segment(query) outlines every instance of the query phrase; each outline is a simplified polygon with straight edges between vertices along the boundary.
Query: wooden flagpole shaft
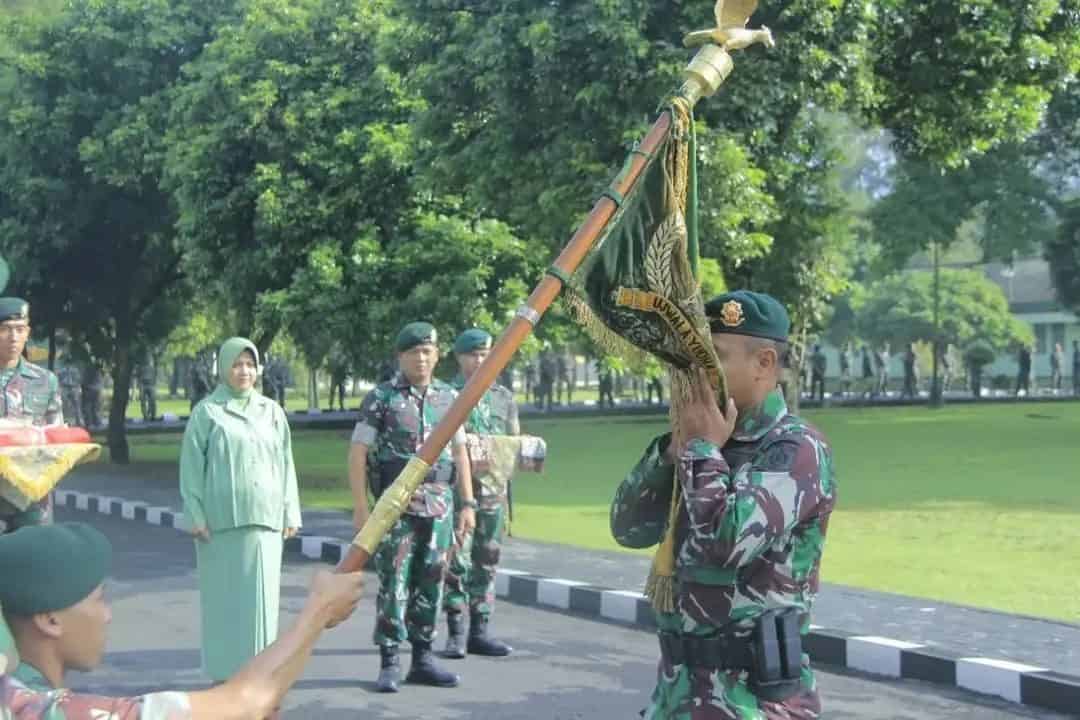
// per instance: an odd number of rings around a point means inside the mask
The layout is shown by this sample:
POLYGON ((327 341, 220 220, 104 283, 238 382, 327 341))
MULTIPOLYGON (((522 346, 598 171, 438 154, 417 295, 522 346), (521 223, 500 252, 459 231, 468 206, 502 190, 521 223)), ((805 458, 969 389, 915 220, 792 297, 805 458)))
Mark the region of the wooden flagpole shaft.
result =
MULTIPOLYGON (((417 457, 428 465, 434 465, 441 453, 485 393, 491 386, 559 294, 564 284, 556 277, 548 273, 534 290, 495 344, 485 360, 475 372, 417 453, 417 457)), ((597 201, 589 215, 552 264, 567 277, 575 271, 591 250, 617 209, 617 204, 605 195, 597 201)), ((664 111, 647 134, 625 170, 619 175, 612 189, 623 197, 630 192, 650 157, 662 144, 672 125, 671 111, 664 111)), ((358 535, 337 568, 339 572, 354 572, 364 568, 370 556, 369 551, 357 544, 358 535)), ((392 495, 388 491, 380 500, 371 514, 373 518, 378 514, 380 505, 392 495)))

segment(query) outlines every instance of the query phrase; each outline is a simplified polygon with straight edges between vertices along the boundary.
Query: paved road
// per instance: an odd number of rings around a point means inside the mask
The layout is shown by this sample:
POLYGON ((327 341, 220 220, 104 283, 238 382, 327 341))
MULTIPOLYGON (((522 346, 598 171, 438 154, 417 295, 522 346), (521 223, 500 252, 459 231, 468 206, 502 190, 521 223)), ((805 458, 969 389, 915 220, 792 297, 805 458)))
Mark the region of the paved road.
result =
MULTIPOLYGON (((354 617, 322 638, 305 675, 286 700, 286 718, 499 718, 507 720, 568 720, 580 718, 634 718, 644 703, 654 674, 655 644, 649 633, 545 611, 500 604, 497 627, 518 649, 513 657, 505 660, 470 659, 453 663, 463 677, 463 687, 451 690, 411 687, 393 697, 372 692, 378 659, 370 642, 373 608, 370 591, 354 617)), ((190 541, 178 532, 61 508, 57 518, 92 522, 110 537, 116 549, 112 582, 108 585, 114 613, 106 665, 91 675, 68 678, 76 688, 128 694, 165 686, 187 689, 203 688, 206 684, 198 669, 198 603, 190 541)), ((856 676, 822 672, 820 677, 830 719, 858 718, 868 720, 1052 718, 1062 717, 911 682, 878 682, 856 676)), ((283 574, 283 622, 288 622, 301 606, 313 564, 290 560, 283 574)))
MULTIPOLYGON (((826 583, 815 606, 814 622, 823 627, 926 644, 973 656, 1001 658, 1080 676, 1080 624, 1023 616, 826 583)), ((618 589, 640 590, 652 557, 613 551, 597 551, 513 538, 504 545, 502 566, 550 577, 566 578, 618 589)), ((181 505, 175 474, 168 477, 134 476, 115 466, 90 465, 77 468, 62 484, 65 489, 121 497, 179 509, 181 505)), ((352 539, 351 514, 344 511, 304 510, 304 533, 314 535, 325 535, 345 540, 352 539)))

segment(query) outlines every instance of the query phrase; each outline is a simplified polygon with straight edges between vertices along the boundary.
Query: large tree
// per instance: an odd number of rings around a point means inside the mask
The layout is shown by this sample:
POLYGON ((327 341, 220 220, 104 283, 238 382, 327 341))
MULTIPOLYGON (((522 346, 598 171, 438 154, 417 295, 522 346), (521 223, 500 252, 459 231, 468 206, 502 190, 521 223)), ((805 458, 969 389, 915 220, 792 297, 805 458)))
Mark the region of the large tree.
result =
POLYGON ((1045 256, 1050 265, 1057 296, 1064 305, 1080 313, 1080 200, 1074 200, 1063 208, 1061 222, 1057 235, 1048 241, 1045 247, 1045 256))
POLYGON ((170 96, 185 64, 199 53, 229 9, 229 4, 214 0, 74 0, 44 23, 15 22, 8 25, 9 60, 15 76, 3 99, 0 120, 0 237, 15 261, 18 285, 53 326, 63 326, 92 345, 95 355, 112 369, 113 397, 109 415, 109 445, 113 461, 128 461, 125 418, 135 348, 163 341, 178 319, 186 293, 170 197, 160 186, 170 96))
POLYGON ((349 349, 355 369, 373 378, 391 353, 393 336, 405 320, 425 318, 452 332, 474 322, 490 326, 506 319, 505 311, 525 293, 520 277, 534 274, 521 242, 501 223, 487 220, 452 196, 414 183, 418 149, 410 119, 424 104, 386 62, 389 2, 356 3, 344 0, 253 0, 241 21, 215 41, 189 70, 187 84, 176 96, 168 176, 181 210, 180 226, 191 272, 248 314, 245 324, 264 349, 280 329, 296 340, 309 367, 319 367, 335 341, 349 349))
POLYGON ((996 351, 1004 351, 1015 343, 1030 343, 1033 339, 1031 328, 1010 313, 1008 301, 1002 289, 976 270, 942 270, 940 336, 936 331, 933 314, 933 278, 929 271, 914 271, 895 274, 872 284, 856 298, 855 306, 859 335, 875 345, 888 341, 896 347, 916 342, 932 342, 938 336, 943 343, 965 348, 978 341, 986 343, 996 351))
POLYGON ((261 293, 288 290, 298 269, 308 267, 308 254, 331 243, 347 258, 358 239, 372 237, 383 244, 396 234, 400 211, 413 201, 409 183, 413 144, 406 118, 416 102, 401 88, 401 79, 378 60, 379 39, 385 22, 385 1, 359 3, 343 0, 255 0, 247 4, 242 20, 222 34, 187 71, 187 81, 175 96, 167 179, 179 206, 181 238, 188 252, 187 267, 212 292, 217 292, 241 312, 241 324, 257 334, 256 343, 266 350, 285 315, 265 311, 254 317, 261 293))

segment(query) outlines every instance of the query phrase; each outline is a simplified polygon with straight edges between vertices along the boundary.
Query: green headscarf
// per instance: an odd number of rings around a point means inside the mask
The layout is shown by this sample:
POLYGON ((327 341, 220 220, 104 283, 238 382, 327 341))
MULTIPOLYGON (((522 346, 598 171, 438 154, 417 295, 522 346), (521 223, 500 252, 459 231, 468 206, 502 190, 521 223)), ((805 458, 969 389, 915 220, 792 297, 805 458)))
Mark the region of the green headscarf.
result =
POLYGON ((224 389, 233 399, 246 400, 255 392, 254 385, 250 390, 242 391, 234 389, 228 382, 229 373, 237 358, 245 351, 251 351, 258 369, 260 363, 258 350, 253 342, 245 338, 233 337, 224 342, 218 352, 218 369, 219 389, 224 389))

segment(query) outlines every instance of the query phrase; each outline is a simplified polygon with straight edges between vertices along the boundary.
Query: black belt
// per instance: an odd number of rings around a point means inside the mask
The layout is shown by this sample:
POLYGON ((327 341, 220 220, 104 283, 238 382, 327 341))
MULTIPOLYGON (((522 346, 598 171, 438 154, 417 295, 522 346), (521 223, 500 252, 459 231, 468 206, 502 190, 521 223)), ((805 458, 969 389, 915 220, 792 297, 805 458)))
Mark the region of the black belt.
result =
POLYGON ((724 633, 707 637, 690 636, 666 632, 659 632, 659 639, 662 657, 666 663, 719 670, 749 669, 752 664, 751 649, 751 640, 750 636, 736 637, 734 633, 724 633))
MULTIPOLYGON (((695 636, 663 631, 658 633, 662 658, 672 665, 685 665, 689 667, 724 671, 735 670, 749 670, 755 665, 752 653, 753 635, 751 631, 744 629, 723 631, 711 636, 695 636)), ((805 613, 800 615, 799 626, 804 625, 809 616, 805 613)))

